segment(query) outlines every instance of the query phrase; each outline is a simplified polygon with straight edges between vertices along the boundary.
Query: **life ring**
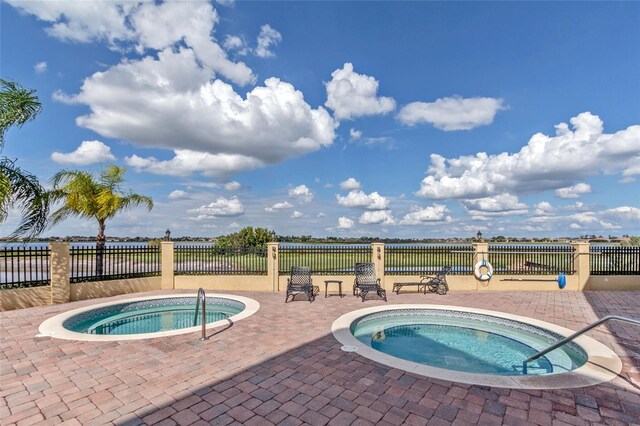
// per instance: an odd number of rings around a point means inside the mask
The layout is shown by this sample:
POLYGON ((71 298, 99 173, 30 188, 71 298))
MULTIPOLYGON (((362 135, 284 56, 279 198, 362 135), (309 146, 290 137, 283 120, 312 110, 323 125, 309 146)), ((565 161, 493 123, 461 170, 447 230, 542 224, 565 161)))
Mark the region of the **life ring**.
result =
POLYGON ((481 281, 486 281, 490 280, 493 274, 493 268, 491 264, 484 259, 475 264, 474 270, 474 274, 477 279, 481 281), (479 269, 483 267, 487 268, 487 272, 483 274, 479 269))

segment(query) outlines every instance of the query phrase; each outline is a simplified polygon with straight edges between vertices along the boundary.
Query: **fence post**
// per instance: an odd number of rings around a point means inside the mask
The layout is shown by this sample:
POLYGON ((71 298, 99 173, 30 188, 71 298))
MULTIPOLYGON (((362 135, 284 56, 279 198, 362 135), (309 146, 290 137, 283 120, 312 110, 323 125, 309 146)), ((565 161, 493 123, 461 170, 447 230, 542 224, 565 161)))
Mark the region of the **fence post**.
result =
POLYGON ((174 290, 174 241, 161 241, 161 290, 174 290))
POLYGON ((279 291, 279 242, 271 242, 267 244, 267 272, 268 282, 271 283, 272 289, 273 292, 279 291))
POLYGON ((574 253, 575 259, 574 263, 578 285, 577 291, 583 291, 588 287, 590 276, 590 242, 574 242, 570 244, 575 251, 574 253))
MULTIPOLYGON (((483 243, 477 242, 473 244, 474 254, 472 262, 471 269, 473 271, 476 264, 484 259, 488 262, 490 262, 489 255, 489 244, 482 242, 483 243)), ((489 283, 488 281, 481 281, 476 279, 476 290, 488 289, 489 283)))
POLYGON ((372 257, 377 278, 379 278, 382 286, 385 287, 385 272, 384 268, 385 254, 385 243, 372 243, 372 257))
POLYGON ((50 243, 50 275, 51 291, 50 304, 57 304, 70 302, 71 298, 70 289, 70 256, 68 243, 50 243))

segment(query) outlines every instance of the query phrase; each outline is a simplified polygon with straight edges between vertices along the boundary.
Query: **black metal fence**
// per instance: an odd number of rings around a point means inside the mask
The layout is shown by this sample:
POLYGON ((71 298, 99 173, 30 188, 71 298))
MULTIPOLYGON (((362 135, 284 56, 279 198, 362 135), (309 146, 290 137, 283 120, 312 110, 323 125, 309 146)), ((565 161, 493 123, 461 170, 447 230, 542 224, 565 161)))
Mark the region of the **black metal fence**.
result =
POLYGON ((46 286, 50 285, 50 273, 49 269, 50 261, 50 251, 48 247, 4 247, 0 249, 0 290, 5 289, 24 288, 46 286))
POLYGON ((280 246, 279 251, 279 275, 289 275, 291 270, 291 266, 310 266, 313 275, 354 275, 354 265, 358 262, 372 262, 372 249, 370 245, 338 245, 334 246, 324 245, 310 245, 306 246, 280 246))
POLYGON ((640 246, 625 247, 619 246, 590 246, 590 269, 592 275, 640 275, 640 246))
POLYGON ((211 246, 176 246, 174 249, 174 271, 175 275, 267 275, 267 248, 236 248, 222 249, 211 246))
POLYGON ((439 246, 401 246, 387 245, 385 248, 385 274, 396 275, 428 275, 437 273, 445 266, 452 266, 450 274, 461 275, 468 275, 474 272, 471 264, 473 259, 473 245, 439 246))
POLYGON ((161 275, 161 251, 159 246, 136 247, 126 246, 112 246, 106 247, 98 251, 94 245, 86 247, 70 247, 71 274, 69 282, 73 283, 108 280, 156 276, 161 275))
POLYGON ((557 274, 561 272, 570 275, 575 273, 575 249, 569 245, 522 246, 518 245, 513 246, 507 245, 489 245, 489 250, 488 257, 494 269, 494 273, 524 275, 557 274))

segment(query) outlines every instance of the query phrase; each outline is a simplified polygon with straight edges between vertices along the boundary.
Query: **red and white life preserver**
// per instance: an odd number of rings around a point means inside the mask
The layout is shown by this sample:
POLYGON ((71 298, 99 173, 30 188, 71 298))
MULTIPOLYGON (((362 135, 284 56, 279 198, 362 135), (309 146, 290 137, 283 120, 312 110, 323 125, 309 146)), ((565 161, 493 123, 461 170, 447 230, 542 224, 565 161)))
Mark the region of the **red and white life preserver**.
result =
POLYGON ((491 264, 484 259, 475 264, 474 270, 474 274, 477 279, 481 281, 486 281, 490 280, 493 274, 493 268, 491 264), (481 270, 482 267, 486 268, 486 273, 482 273, 481 270))

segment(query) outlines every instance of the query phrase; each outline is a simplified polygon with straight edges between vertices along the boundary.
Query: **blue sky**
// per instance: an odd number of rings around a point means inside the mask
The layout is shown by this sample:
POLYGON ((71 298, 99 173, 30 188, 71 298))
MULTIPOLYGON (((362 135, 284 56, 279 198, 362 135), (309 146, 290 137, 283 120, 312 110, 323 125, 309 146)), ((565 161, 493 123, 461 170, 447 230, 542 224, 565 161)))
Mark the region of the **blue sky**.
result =
MULTIPOLYGON (((174 235, 218 236, 249 226, 267 227, 282 235, 411 237, 470 237, 480 230, 487 236, 640 235, 640 2, 177 2, 65 1, 47 2, 11 0, 1 3, 1 76, 36 90, 45 108, 36 120, 7 134, 4 155, 17 158, 21 167, 36 174, 44 184, 61 168, 100 171, 107 163, 126 167, 128 188, 154 198, 154 210, 132 209, 107 223, 108 236, 161 236, 168 227, 174 235)), ((47 231, 45 235, 93 235, 98 231, 91 221, 70 220, 47 231)), ((2 226, 1 234, 9 234, 18 220, 14 217, 2 226)))

